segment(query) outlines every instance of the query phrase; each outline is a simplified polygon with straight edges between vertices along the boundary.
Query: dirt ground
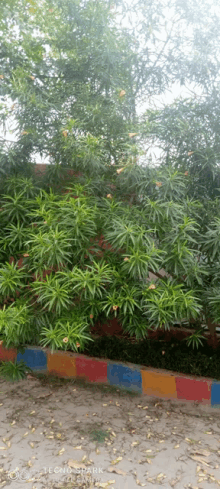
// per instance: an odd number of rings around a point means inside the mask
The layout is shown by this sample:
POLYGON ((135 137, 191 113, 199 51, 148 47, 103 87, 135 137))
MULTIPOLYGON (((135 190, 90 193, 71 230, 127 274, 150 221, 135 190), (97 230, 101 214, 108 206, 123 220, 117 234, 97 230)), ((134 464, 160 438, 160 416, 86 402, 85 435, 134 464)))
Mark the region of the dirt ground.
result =
POLYGON ((137 487, 157 488, 161 487, 178 489, 189 488, 216 488, 220 486, 220 410, 204 406, 160 400, 120 391, 114 388, 87 384, 77 381, 31 376, 18 383, 0 381, 1 436, 0 445, 0 487, 36 489, 81 488, 133 489, 137 487))

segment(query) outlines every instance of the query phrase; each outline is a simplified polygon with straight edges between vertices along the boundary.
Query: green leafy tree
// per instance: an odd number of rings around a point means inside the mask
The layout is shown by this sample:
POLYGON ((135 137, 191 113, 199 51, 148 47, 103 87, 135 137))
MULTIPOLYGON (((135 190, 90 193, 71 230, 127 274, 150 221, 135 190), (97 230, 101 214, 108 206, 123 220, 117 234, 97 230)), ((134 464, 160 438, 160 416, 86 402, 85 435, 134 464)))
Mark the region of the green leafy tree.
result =
MULTIPOLYGON (((0 165, 1 172, 13 171, 31 174, 31 164, 34 154, 47 155, 53 164, 50 177, 58 182, 61 172, 59 165, 71 167, 89 177, 97 176, 98 188, 102 188, 101 175, 107 183, 113 176, 112 162, 120 166, 135 159, 138 153, 135 142, 146 143, 148 136, 143 139, 139 121, 137 106, 154 103, 155 97, 165 94, 176 84, 204 87, 213 86, 218 73, 219 33, 219 16, 211 0, 184 2, 173 0, 156 0, 147 2, 140 0, 110 2, 87 0, 81 4, 78 0, 2 0, 0 18, 1 44, 1 69, 0 78, 1 112, 3 128, 9 128, 12 121, 16 142, 10 143, 4 135, 1 140, 0 165)), ((148 127, 152 125, 149 120, 148 127)))

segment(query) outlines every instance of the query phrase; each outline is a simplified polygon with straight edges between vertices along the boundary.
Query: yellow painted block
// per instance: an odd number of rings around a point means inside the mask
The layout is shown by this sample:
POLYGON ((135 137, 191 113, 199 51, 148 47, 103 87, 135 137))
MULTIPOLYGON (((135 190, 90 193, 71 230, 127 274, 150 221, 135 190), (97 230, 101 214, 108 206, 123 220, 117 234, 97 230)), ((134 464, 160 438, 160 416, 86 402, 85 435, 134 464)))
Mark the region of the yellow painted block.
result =
POLYGON ((170 375, 157 372, 150 372, 146 370, 141 370, 142 380, 142 390, 143 394, 148 394, 146 395, 152 396, 170 398, 177 398, 176 386, 175 377, 170 375))
POLYGON ((54 352, 53 354, 48 352, 47 363, 49 373, 59 375, 57 376, 66 377, 76 377, 76 369, 75 358, 71 353, 65 352, 54 352))

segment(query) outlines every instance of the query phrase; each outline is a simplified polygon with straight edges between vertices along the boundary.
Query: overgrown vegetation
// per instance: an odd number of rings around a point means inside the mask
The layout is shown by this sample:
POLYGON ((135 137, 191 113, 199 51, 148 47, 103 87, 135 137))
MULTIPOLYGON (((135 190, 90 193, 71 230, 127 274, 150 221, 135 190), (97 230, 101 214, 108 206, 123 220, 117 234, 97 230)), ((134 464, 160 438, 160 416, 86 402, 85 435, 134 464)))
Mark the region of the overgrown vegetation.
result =
POLYGON ((3 0, 0 27, 2 34, 1 114, 4 127, 8 129, 12 121, 16 142, 9 143, 3 135, 0 159, 1 182, 0 189, 0 337, 6 347, 32 344, 73 351, 83 351, 92 346, 91 333, 96 321, 117 317, 125 331, 139 339, 145 339, 150 328, 169 328, 176 322, 196 320, 195 331, 187 343, 198 348, 203 344, 203 324, 207 323, 214 341, 216 323, 220 322, 220 281, 219 118, 217 86, 219 82, 219 11, 209 1, 185 3, 177 1, 123 2, 48 0, 3 0), (188 98, 155 107, 156 97, 166 96, 178 84, 188 89, 188 98), (35 177, 34 158, 37 153, 50 160, 45 177, 35 177), (152 161, 152 145, 161 147, 156 167, 152 161), (147 109, 139 115, 137 107, 146 103, 147 109))

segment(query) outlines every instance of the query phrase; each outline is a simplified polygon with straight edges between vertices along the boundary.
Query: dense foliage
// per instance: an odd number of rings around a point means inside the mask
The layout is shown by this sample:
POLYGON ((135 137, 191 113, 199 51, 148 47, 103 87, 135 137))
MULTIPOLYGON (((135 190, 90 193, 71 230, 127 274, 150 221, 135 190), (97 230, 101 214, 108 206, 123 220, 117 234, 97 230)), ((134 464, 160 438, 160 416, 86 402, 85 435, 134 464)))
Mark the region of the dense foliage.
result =
POLYGON ((195 320, 195 331, 188 343, 199 346, 203 337, 203 324, 207 323, 213 336, 216 323, 220 322, 219 281, 220 268, 219 133, 219 54, 220 18, 217 4, 208 0, 196 1, 163 0, 122 2, 66 0, 3 0, 0 18, 1 43, 0 106, 3 125, 6 131, 1 140, 0 165, 1 178, 0 187, 0 335, 6 347, 34 343, 61 349, 83 350, 88 342, 94 321, 117 316, 125 331, 139 339, 146 337, 149 328, 168 328, 176 322, 195 320), (36 178, 33 163, 37 153, 50 159, 45 178, 36 178), (170 104, 161 102, 173 89, 182 86, 189 91, 186 99, 181 98, 170 104), (153 167, 150 151, 153 145, 160 148, 157 165, 153 167), (70 168, 73 174, 65 194, 63 188, 70 168), (10 128, 16 140, 9 142, 6 137, 10 128))
MULTIPOLYGON (((39 189, 28 179, 11 177, 6 180, 8 193, 1 196, 1 207, 0 216, 2 233, 1 246, 0 292, 3 307, 0 313, 0 327, 2 338, 6 347, 35 342, 50 347, 76 350, 84 347, 90 336, 90 330, 96 320, 117 316, 125 331, 139 338, 146 337, 148 328, 168 328, 177 321, 198 319, 200 327, 188 342, 201 342, 201 323, 210 316, 215 322, 220 321, 220 313, 218 297, 218 270, 216 263, 218 248, 219 216, 215 217, 212 225, 205 235, 200 233, 201 221, 200 217, 202 204, 186 199, 188 175, 169 169, 147 171, 143 169, 141 184, 147 185, 148 193, 130 204, 129 198, 122 201, 108 193, 106 197, 96 197, 89 186, 69 182, 68 192, 58 193, 39 189), (161 269, 166 270, 166 277, 161 274, 161 269), (149 272, 153 273, 153 278, 149 280, 149 272)), ((119 187, 122 174, 117 174, 119 187)))

